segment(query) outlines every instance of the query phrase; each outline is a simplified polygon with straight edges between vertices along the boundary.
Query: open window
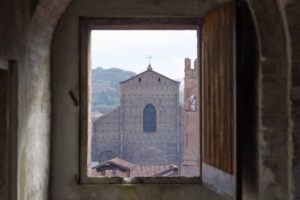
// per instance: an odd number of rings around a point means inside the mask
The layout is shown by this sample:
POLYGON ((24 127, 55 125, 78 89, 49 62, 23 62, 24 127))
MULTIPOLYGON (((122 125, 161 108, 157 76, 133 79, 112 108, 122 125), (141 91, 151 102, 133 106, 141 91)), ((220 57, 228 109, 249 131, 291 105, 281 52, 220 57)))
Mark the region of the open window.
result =
MULTIPOLYGON (((128 161, 121 158, 127 158, 133 161, 147 162, 147 155, 138 149, 125 151, 129 146, 129 149, 137 146, 131 137, 135 131, 143 131, 143 127, 139 130, 120 129, 120 135, 111 135, 115 141, 121 142, 118 146, 118 157, 104 161, 93 168, 91 163, 92 159, 97 158, 96 154, 91 155, 92 148, 96 146, 96 140, 92 140, 93 131, 102 131, 100 122, 94 121, 100 125, 94 127, 91 118, 91 82, 91 75, 90 71, 91 67, 89 56, 91 31, 96 29, 103 30, 111 29, 118 30, 128 29, 139 30, 173 30, 184 29, 197 30, 198 42, 198 57, 192 69, 190 59, 185 59, 185 85, 191 86, 185 90, 182 99, 183 119, 189 119, 196 119, 196 126, 192 126, 185 120, 181 124, 179 115, 175 124, 186 129, 183 135, 183 148, 187 147, 185 155, 184 151, 181 157, 177 155, 176 160, 186 157, 186 161, 170 167, 164 173, 192 172, 197 175, 183 177, 172 177, 168 183, 203 183, 220 193, 231 197, 235 196, 235 180, 236 176, 235 167, 236 163, 235 156, 235 87, 235 38, 234 34, 235 24, 234 3, 229 3, 203 17, 203 19, 197 18, 172 18, 168 19, 134 18, 92 19, 80 18, 81 62, 81 91, 80 95, 81 131, 81 168, 80 183, 106 183, 113 184, 128 183, 133 184, 166 183, 165 174, 158 173, 150 177, 127 179, 120 178, 119 176, 128 177, 132 175, 128 161), (103 175, 105 170, 110 170, 109 178, 103 178, 89 177, 94 169, 103 175), (125 146, 124 140, 131 140, 132 144, 125 146), (187 159, 192 157, 197 153, 199 159, 187 159), (197 134, 192 134, 191 130, 197 130, 197 134), (158 175, 162 179, 155 179, 158 175)), ((160 86, 168 81, 173 82, 158 74, 151 76, 138 75, 121 82, 121 92, 120 99, 127 107, 120 107, 110 112, 110 119, 116 118, 115 113, 126 115, 131 112, 141 112, 142 119, 123 117, 115 127, 123 127, 140 123, 147 129, 149 133, 158 132, 158 118, 160 111, 157 106, 161 103, 157 98, 157 102, 151 103, 154 109, 146 109, 150 102, 145 102, 139 106, 139 110, 127 110, 133 97, 140 98, 135 92, 139 89, 132 84, 139 84, 142 90, 147 91, 150 86, 142 85, 152 82, 160 86), (143 116, 153 115, 155 109, 156 119, 156 128, 152 117, 148 118, 143 116), (123 92, 126 87, 131 93, 123 92)), ((157 154, 157 149, 153 148, 153 153, 158 155, 153 159, 162 160, 173 157, 169 155, 157 154)), ((179 86, 174 81, 174 85, 168 85, 167 91, 177 90, 179 86)), ((173 144, 175 151, 180 151, 180 142, 173 144)), ((176 132, 174 136, 174 141, 180 141, 180 134, 176 132)), ((142 138, 155 137, 149 134, 144 136, 138 135, 142 138)), ((167 137, 155 139, 163 143, 167 137)), ((163 105, 172 107, 179 105, 180 98, 177 104, 163 105)), ((146 71, 153 70, 150 63, 146 71)), ((156 95, 166 96, 171 94, 162 93, 156 95)), ((141 148, 148 148, 146 141, 141 148)), ((168 132, 168 129, 162 129, 161 133, 168 132)), ((154 99, 153 94, 146 94, 150 97, 154 99)), ((108 120, 104 123, 108 124, 112 122, 108 120)))
MULTIPOLYGON (((170 19, 166 20, 146 18, 140 19, 94 19, 81 18, 81 68, 82 83, 81 96, 82 130, 81 151, 82 155, 81 166, 82 171, 81 182, 86 183, 127 183, 125 178, 130 178, 130 183, 139 183, 142 179, 142 183, 166 183, 167 178, 172 179, 172 183, 200 183, 200 155, 199 151, 200 139, 198 124, 199 117, 195 118, 184 116, 184 90, 193 87, 194 91, 199 90, 197 82, 199 71, 199 62, 197 48, 197 38, 200 34, 199 29, 201 22, 199 18, 170 19), (182 36, 188 34, 195 39, 192 45, 194 53, 190 56, 195 59, 193 67, 190 60, 183 57, 172 62, 165 62, 160 66, 155 63, 148 64, 145 55, 145 61, 139 70, 129 75, 128 69, 124 69, 128 76, 116 81, 111 79, 107 82, 103 82, 104 78, 93 82, 99 71, 119 71, 115 69, 105 69, 99 68, 91 70, 91 61, 89 53, 92 45, 91 36, 94 32, 99 31, 103 33, 109 30, 111 34, 144 34, 155 33, 157 37, 172 33, 171 42, 182 40, 176 49, 183 49, 182 44, 188 46, 187 40, 182 36), (107 111, 97 110, 95 98, 108 99, 106 94, 119 92, 119 104, 107 111), (175 65, 180 66, 180 72, 181 76, 175 77, 175 65), (188 145, 184 146, 184 137, 187 133, 188 145), (181 38, 174 38, 181 34, 181 38), (189 123, 183 122, 190 119, 189 123), (167 65, 168 69, 162 69, 167 65), (116 84, 119 88, 113 88, 116 84), (134 179, 139 176, 141 179, 134 179), (161 69, 169 72, 165 73, 161 69)), ((119 56, 114 55, 114 59, 119 56)), ((195 115, 200 114, 195 111, 195 115)), ((103 41, 98 44, 103 44, 103 41)))
POLYGON ((235 140, 236 136, 236 120, 235 73, 235 11, 235 3, 231 2, 215 10, 203 17, 202 32, 202 60, 201 89, 201 114, 202 154, 202 182, 222 194, 233 197, 236 191, 236 163, 235 150, 236 144, 235 140))

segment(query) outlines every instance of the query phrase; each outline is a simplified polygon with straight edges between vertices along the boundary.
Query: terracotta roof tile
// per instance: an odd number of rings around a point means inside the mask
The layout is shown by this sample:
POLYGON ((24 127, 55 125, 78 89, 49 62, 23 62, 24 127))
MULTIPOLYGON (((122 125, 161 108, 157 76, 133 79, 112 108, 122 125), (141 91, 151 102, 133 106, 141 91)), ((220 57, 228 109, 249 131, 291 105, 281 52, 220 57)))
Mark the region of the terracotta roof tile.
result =
POLYGON ((119 158, 115 158, 101 163, 98 165, 93 167, 92 169, 96 169, 110 163, 118 166, 122 168, 128 169, 129 171, 132 167, 136 166, 135 165, 124 160, 119 158))
MULTIPOLYGON (((163 165, 159 164, 155 165, 145 165, 147 164, 141 165, 135 165, 122 159, 118 158, 116 158, 100 163, 99 165, 95 166, 92 168, 94 171, 98 168, 108 164, 112 164, 120 167, 126 169, 130 170, 130 177, 150 177, 157 176, 155 177, 162 176, 162 177, 178 175, 178 166, 174 165, 167 164, 163 165)), ((112 175, 109 169, 107 172, 106 176, 112 176, 112 175)), ((121 173, 116 171, 117 175, 116 173, 117 176, 121 175, 121 173)), ((97 176, 96 171, 93 175, 97 176)))
POLYGON ((150 177, 167 170, 170 169, 170 165, 136 165, 132 170, 130 174, 131 177, 150 177))

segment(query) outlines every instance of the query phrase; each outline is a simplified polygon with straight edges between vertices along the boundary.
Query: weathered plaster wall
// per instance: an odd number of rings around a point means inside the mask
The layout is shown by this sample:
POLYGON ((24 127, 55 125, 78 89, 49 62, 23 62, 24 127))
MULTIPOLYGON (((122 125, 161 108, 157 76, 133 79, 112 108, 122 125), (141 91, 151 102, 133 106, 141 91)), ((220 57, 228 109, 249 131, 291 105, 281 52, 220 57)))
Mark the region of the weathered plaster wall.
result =
MULTIPOLYGON (((299 30, 293 22, 296 18, 295 13, 298 8, 295 2, 286 7, 287 11, 296 11, 287 13, 288 19, 289 31, 283 25, 283 19, 286 12, 276 3, 284 1, 267 0, 265 1, 249 0, 259 38, 260 56, 260 69, 259 84, 263 90, 259 92, 261 105, 259 115, 260 123, 260 146, 259 151, 261 156, 259 165, 260 171, 260 199, 286 199, 288 193, 287 188, 292 188, 288 175, 290 165, 286 158, 292 159, 289 147, 291 140, 288 134, 291 127, 288 96, 288 83, 289 66, 286 42, 287 34, 292 36, 293 46, 292 54, 296 56, 296 50, 299 43, 297 36, 299 30)), ((82 1, 76 0, 71 6, 58 27, 54 43, 54 49, 58 48, 58 53, 53 56, 61 62, 55 66, 56 70, 60 69, 62 73, 59 77, 53 77, 53 82, 60 81, 61 91, 54 91, 60 98, 53 101, 55 121, 53 121, 54 148, 58 148, 65 154, 59 156, 54 149, 53 165, 53 185, 51 192, 54 196, 60 194, 74 199, 82 197, 91 191, 85 187, 69 184, 74 178, 78 163, 77 126, 65 126, 75 123, 78 118, 77 108, 73 108, 66 92, 68 88, 78 89, 76 68, 78 47, 77 41, 78 37, 78 16, 111 16, 180 15, 201 15, 206 11, 219 4, 214 1, 191 1, 182 5, 181 1, 130 1, 121 5, 116 1, 82 1), (64 109, 68 115, 59 115, 59 108, 64 109), (56 124, 58 120, 62 120, 65 124, 56 124), (68 141, 68 145, 63 141, 68 141), (62 104, 61 108, 58 104, 62 104)), ((51 41, 51 36, 57 22, 71 0, 59 1, 41 0, 34 17, 39 23, 34 26, 32 33, 42 37, 33 41, 40 41, 36 44, 37 50, 31 54, 33 58, 37 54, 39 62, 30 72, 26 70, 22 71, 23 78, 20 84, 22 93, 20 98, 22 102, 19 116, 22 120, 20 126, 19 161, 22 165, 22 170, 19 174, 21 199, 46 199, 47 176, 48 162, 48 144, 49 130, 47 112, 38 112, 43 106, 43 97, 47 97, 44 92, 36 99, 32 94, 38 94, 38 88, 34 89, 30 85, 38 84, 37 77, 30 74, 39 68, 50 69, 49 52, 51 41), (34 157, 35 153, 27 154, 26 147, 27 143, 31 147, 41 147, 39 156, 34 157), (33 124, 46 127, 41 132, 35 126, 27 126, 33 124), (36 112, 26 112, 29 107, 38 108, 36 112), (38 135, 43 135, 45 139, 39 140, 38 135), (43 165, 38 164, 34 169, 30 168, 38 162, 43 165), (33 133, 31 138, 27 138, 28 133, 33 133), (46 51, 40 54, 39 48, 46 51), (36 118, 26 117, 34 115, 36 113, 36 118), (33 174, 34 170, 40 172, 33 174)), ((22 52, 26 52, 20 38, 25 38, 17 35, 28 28, 29 14, 21 14, 22 2, 13 5, 12 1, 5 1, 3 13, 1 9, 0 26, 9 28, 0 32, 2 40, 0 40, 0 55, 19 59, 22 52), (14 17, 6 19, 11 12, 14 17), (11 44, 6 38, 13 38, 11 44)), ((131 188, 120 190, 107 190, 119 197, 121 191, 133 192, 131 188)), ((294 180, 297 185, 297 155, 294 164, 294 180)), ((299 64, 293 55, 291 62, 295 70, 299 64)), ((293 133, 293 142, 297 145, 296 124, 293 133)), ((160 188, 159 196, 167 195, 166 190, 160 188)), ((298 98, 297 93, 292 93, 293 102, 298 98)), ((46 83, 41 85, 46 93, 46 83)), ((293 115, 294 124, 299 119, 293 115)), ((48 81, 49 77, 45 76, 43 81, 48 81)), ((184 190, 176 190, 172 195, 178 195, 177 191, 184 190)), ((27 63, 23 59, 21 67, 27 63)), ((293 77, 293 84, 298 80, 293 77)), ((293 87, 293 91, 297 91, 297 87, 293 87)), ((293 112, 297 108, 294 103, 293 112)), ((40 148, 33 148, 34 152, 40 148)))
POLYGON ((249 0, 250 5, 257 31, 259 43, 260 55, 260 64, 258 85, 261 90, 259 90, 259 115, 258 120, 259 130, 258 134, 259 154, 259 198, 264 199, 287 199, 291 198, 290 188, 292 188, 290 175, 291 167, 290 162, 292 158, 290 133, 292 128, 291 122, 290 103, 290 66, 291 62, 290 57, 289 31, 286 25, 286 14, 284 9, 285 1, 278 0, 278 1, 273 0, 259 1, 249 0))
POLYGON ((79 16, 92 17, 133 16, 200 16, 219 5, 217 1, 196 1, 196 0, 185 2, 183 7, 182 1, 145 1, 133 0, 127 1, 125 5, 116 0, 111 1, 81 0, 74 0, 61 19, 56 29, 53 40, 52 47, 52 89, 53 93, 52 110, 52 154, 51 173, 52 173, 50 194, 52 199, 105 199, 165 199, 180 199, 184 198, 193 199, 221 199, 220 196, 201 186, 190 185, 182 186, 141 186, 123 187, 115 186, 111 187, 103 186, 93 186, 77 185, 75 178, 78 173, 78 119, 79 115, 78 108, 74 106, 67 92, 71 90, 78 94, 79 86, 78 61, 79 51, 78 46, 79 16))
MULTIPOLYGON (((25 40, 27 45, 25 52, 27 57, 26 63, 28 68, 20 68, 19 85, 19 97, 20 101, 19 112, 24 113, 24 117, 19 115, 19 118, 24 119, 24 123, 20 122, 20 128, 19 132, 23 134, 19 138, 19 197, 21 199, 47 199, 48 195, 50 152, 50 64, 50 48, 54 29, 62 13, 66 8, 70 1, 51 1, 51 4, 46 0, 40 0, 38 5, 33 13, 27 35, 25 40)), ((36 1, 32 1, 30 5, 31 12, 36 1)))
MULTIPOLYGON (((46 167, 49 163, 49 155, 47 158, 47 145, 49 149, 49 144, 40 142, 39 138, 29 136, 39 135, 43 136, 47 135, 49 138, 49 126, 50 120, 49 116, 45 115, 45 111, 43 105, 49 108, 50 102, 40 90, 47 90, 49 94, 49 87, 45 87, 41 82, 44 77, 32 76, 34 70, 29 63, 29 44, 28 39, 29 35, 29 29, 33 30, 30 26, 30 21, 32 18, 32 14, 35 9, 36 4, 29 0, 25 1, 17 0, 2 0, 0 4, 0 57, 7 61, 12 60, 17 61, 20 74, 19 79, 19 86, 18 97, 19 101, 18 114, 18 166, 13 166, 18 168, 18 188, 20 193, 18 194, 20 199, 44 199, 47 195, 47 190, 48 182, 44 179, 49 175, 44 173, 46 167), (33 150, 32 153, 28 151, 33 150), (29 143, 29 137, 31 142, 29 143)), ((38 65, 38 69, 45 69, 42 65, 38 65)), ((49 77, 44 80, 49 81, 49 77)), ((50 49, 50 43, 47 48, 50 49)), ((41 46, 38 47, 43 50, 41 46)))

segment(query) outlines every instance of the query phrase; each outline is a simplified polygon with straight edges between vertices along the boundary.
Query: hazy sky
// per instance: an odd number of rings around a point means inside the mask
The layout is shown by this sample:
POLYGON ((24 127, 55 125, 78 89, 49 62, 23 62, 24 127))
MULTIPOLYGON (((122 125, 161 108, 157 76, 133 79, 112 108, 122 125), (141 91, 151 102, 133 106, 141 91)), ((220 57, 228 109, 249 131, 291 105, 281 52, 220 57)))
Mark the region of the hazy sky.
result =
POLYGON ((103 69, 114 68, 113 67, 140 73, 146 70, 149 63, 148 55, 151 55, 151 65, 154 71, 155 71, 171 78, 183 78, 184 74, 184 58, 189 58, 193 61, 197 55, 197 35, 196 31, 187 30, 175 31, 134 31, 130 30, 124 31, 116 31, 103 30, 99 31, 92 31, 91 51, 92 61, 92 68, 102 67, 103 69))

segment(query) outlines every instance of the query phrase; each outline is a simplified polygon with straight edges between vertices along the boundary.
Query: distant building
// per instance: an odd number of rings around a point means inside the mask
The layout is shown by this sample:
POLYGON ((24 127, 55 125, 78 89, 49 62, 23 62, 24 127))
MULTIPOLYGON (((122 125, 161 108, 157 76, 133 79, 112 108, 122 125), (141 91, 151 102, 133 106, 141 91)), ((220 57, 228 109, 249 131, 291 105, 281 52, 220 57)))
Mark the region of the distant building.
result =
POLYGON ((178 165, 182 162, 183 152, 183 107, 179 105, 179 87, 180 83, 162 75, 152 70, 150 64, 147 70, 120 83, 120 106, 108 113, 100 117, 93 122, 92 147, 92 162, 103 162, 117 157, 133 164, 150 164, 169 165, 173 164, 178 165))
POLYGON ((101 116, 104 115, 102 113, 94 112, 92 112, 92 122, 93 122, 101 116))
POLYGON ((184 89, 184 146, 183 161, 180 168, 180 175, 190 177, 198 176, 200 175, 199 171, 200 155, 199 156, 200 148, 199 118, 198 100, 199 96, 198 77, 198 63, 197 58, 194 62, 194 69, 191 68, 191 61, 188 57, 185 60, 185 73, 184 82, 185 80, 184 89))
POLYGON ((107 89, 111 89, 109 84, 92 84, 92 94, 98 94, 102 92, 102 91, 106 91, 107 89))
POLYGON ((95 176, 118 177, 167 177, 178 176, 178 166, 174 165, 137 165, 128 162, 119 158, 115 158, 101 163, 97 165, 92 168, 92 175, 95 176))
POLYGON ((187 58, 185 61, 184 108, 179 105, 179 87, 180 83, 153 71, 150 65, 147 70, 131 78, 120 83, 120 106, 108 113, 97 118, 93 123, 92 146, 92 162, 98 162, 97 170, 103 174, 103 170, 105 166, 100 164, 109 161, 106 166, 110 165, 115 166, 111 161, 116 161, 124 163, 132 163, 135 167, 135 171, 129 173, 127 167, 116 166, 109 171, 105 172, 105 176, 123 176, 128 177, 135 176, 143 176, 151 171, 151 176, 158 175, 153 172, 159 172, 161 176, 184 176, 191 177, 200 175, 199 170, 199 146, 200 142, 199 133, 199 114, 197 102, 199 97, 198 76, 198 63, 196 59, 194 65, 194 69, 191 68, 191 60, 187 58), (169 166, 176 166, 176 170, 169 170, 169 166))

